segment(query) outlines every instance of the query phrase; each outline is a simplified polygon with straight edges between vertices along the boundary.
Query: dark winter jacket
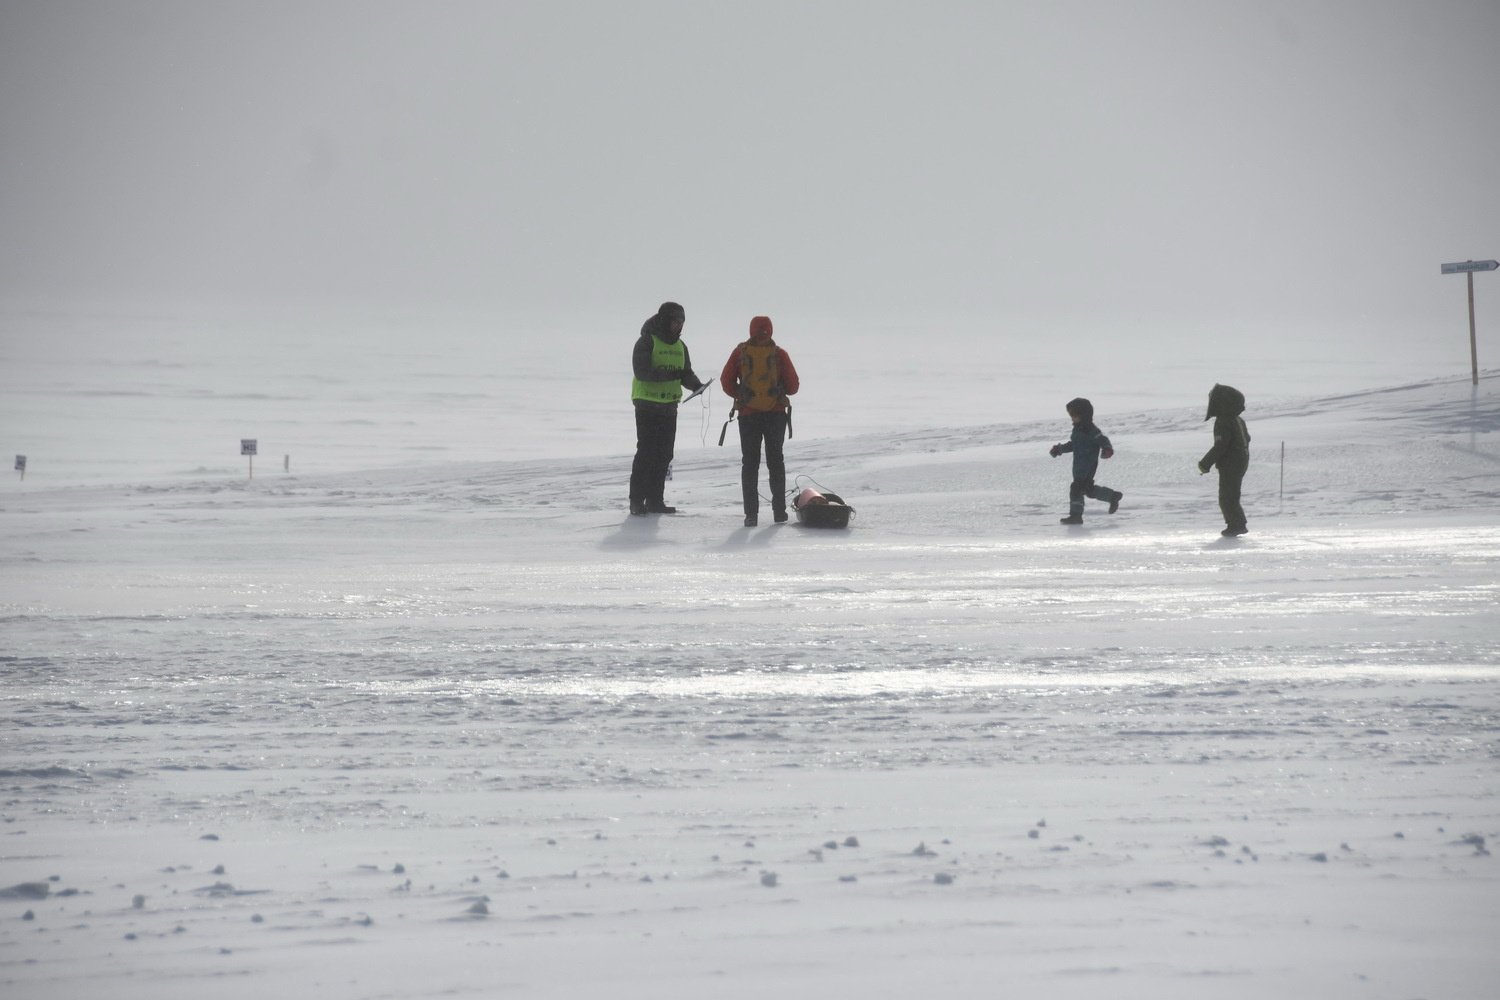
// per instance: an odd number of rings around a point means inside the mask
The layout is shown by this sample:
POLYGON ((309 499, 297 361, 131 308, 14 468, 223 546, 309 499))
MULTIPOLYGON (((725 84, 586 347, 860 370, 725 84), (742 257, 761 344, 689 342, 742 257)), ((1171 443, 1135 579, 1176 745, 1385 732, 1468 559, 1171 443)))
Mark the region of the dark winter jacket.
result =
POLYGON ((1075 481, 1092 481, 1096 473, 1101 451, 1112 450, 1111 443, 1101 430, 1090 421, 1085 420, 1075 424, 1068 442, 1058 445, 1055 450, 1059 454, 1072 452, 1073 456, 1073 477, 1075 481))
POLYGON ((1205 420, 1214 419, 1214 444, 1199 462, 1199 469, 1205 473, 1215 466, 1242 473, 1248 465, 1250 436, 1246 425, 1240 414, 1244 411, 1246 403, 1244 395, 1238 390, 1226 385, 1216 384, 1210 392, 1205 420))
MULTIPOLYGON (((632 366, 635 379, 641 382, 679 381, 692 392, 702 388, 704 383, 693 372, 687 346, 683 342, 683 365, 681 370, 656 368, 653 364, 653 337, 670 345, 680 342, 680 334, 672 331, 668 315, 670 303, 663 305, 662 309, 644 322, 632 353, 632 366)), ((636 399, 635 406, 668 409, 674 409, 676 404, 665 404, 636 399)))

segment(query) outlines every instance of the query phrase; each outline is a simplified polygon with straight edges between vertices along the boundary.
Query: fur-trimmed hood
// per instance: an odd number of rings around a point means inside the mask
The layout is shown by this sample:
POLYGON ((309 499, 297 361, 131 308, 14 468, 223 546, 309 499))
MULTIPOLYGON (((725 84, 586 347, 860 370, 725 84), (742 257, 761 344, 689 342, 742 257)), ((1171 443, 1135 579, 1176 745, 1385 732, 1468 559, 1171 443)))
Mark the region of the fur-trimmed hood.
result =
POLYGON ((1245 394, 1230 386, 1216 383, 1209 394, 1205 421, 1217 417, 1234 417, 1244 412, 1246 405, 1245 394))

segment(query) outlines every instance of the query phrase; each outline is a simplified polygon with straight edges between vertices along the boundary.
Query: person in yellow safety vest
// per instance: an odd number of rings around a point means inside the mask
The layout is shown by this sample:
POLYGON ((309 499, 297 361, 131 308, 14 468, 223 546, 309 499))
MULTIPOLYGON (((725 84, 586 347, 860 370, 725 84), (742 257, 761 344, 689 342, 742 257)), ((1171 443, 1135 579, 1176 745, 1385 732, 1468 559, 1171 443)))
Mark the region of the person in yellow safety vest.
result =
POLYGON ((786 477, 783 448, 789 422, 789 396, 796 393, 800 386, 798 375, 787 352, 772 340, 772 322, 768 316, 756 316, 750 320, 748 340, 735 347, 721 373, 720 384, 726 394, 736 400, 742 455, 741 479, 746 527, 755 527, 758 521, 759 496, 757 488, 762 442, 764 447, 774 519, 778 524, 787 521, 786 477))
POLYGON ((676 513, 676 509, 664 502, 665 482, 674 453, 678 406, 684 386, 696 392, 705 384, 693 373, 686 344, 680 339, 685 320, 685 309, 675 302, 665 302, 643 325, 632 355, 633 380, 632 397, 635 414, 637 445, 630 478, 629 495, 630 513, 639 517, 651 513, 676 513))

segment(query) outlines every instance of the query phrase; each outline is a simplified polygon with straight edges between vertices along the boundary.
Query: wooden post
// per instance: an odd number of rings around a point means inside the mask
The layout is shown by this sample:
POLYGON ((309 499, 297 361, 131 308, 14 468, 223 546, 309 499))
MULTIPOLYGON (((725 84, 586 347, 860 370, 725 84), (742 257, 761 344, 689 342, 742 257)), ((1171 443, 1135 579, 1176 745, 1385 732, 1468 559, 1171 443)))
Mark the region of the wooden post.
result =
POLYGON ((1478 385, 1477 343, 1475 328, 1474 289, 1473 283, 1474 272, 1470 271, 1466 273, 1469 318, 1472 382, 1474 386, 1478 385))
POLYGON ((241 439, 241 455, 248 456, 249 462, 249 478, 253 480, 253 460, 258 450, 258 441, 255 439, 241 439))

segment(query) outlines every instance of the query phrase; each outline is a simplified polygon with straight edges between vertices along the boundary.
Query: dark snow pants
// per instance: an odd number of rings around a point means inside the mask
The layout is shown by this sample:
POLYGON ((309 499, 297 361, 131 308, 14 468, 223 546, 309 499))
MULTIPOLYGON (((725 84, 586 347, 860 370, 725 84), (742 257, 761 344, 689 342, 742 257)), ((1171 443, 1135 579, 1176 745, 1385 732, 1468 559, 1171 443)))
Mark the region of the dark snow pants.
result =
POLYGON ((1242 529, 1247 528, 1246 515, 1241 502, 1242 482, 1248 468, 1248 457, 1226 460, 1218 462, 1219 485, 1218 500, 1227 527, 1242 529))
POLYGON ((1112 503, 1117 497, 1116 491, 1110 488, 1096 485, 1093 479, 1076 479, 1070 484, 1069 499, 1069 516, 1081 516, 1084 510, 1084 497, 1112 503))
POLYGON ((663 504, 666 475, 674 454, 677 419, 677 407, 648 404, 636 404, 635 413, 637 445, 630 478, 629 499, 632 504, 642 503, 656 505, 663 504))
POLYGON ((763 442, 773 511, 784 514, 786 507, 786 478, 783 447, 787 426, 787 413, 779 411, 741 414, 738 419, 742 453, 742 489, 745 515, 757 514, 759 505, 757 483, 763 442))

